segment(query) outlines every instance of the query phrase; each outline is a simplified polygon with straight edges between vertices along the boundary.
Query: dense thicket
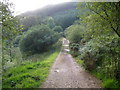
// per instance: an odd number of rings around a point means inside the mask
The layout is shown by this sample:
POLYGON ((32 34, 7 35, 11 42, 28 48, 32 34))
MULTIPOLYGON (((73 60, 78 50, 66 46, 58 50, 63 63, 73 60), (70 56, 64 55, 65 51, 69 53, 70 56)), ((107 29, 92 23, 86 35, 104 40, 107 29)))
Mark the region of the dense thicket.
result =
MULTIPOLYGON (((83 9, 87 9, 87 13, 80 16, 80 21, 79 19, 80 24, 77 30, 76 25, 73 25, 69 27, 67 31, 68 33, 66 34, 68 39, 69 39, 72 44, 70 44, 70 48, 72 48, 76 47, 77 52, 73 49, 71 49, 71 53, 74 55, 72 56, 79 56, 80 59, 84 60, 84 65, 87 70, 94 71, 97 73, 101 73, 100 74, 102 77, 101 79, 103 79, 103 77, 113 79, 117 80, 118 82, 119 84, 120 82, 120 65, 120 31, 120 21, 119 15, 120 9, 120 3, 118 2, 103 2, 99 3, 95 2, 97 3, 79 3, 78 7, 81 11, 81 7, 83 9), (84 24, 82 25, 84 28, 84 33, 81 27, 81 24, 84 24), (78 38, 81 36, 81 32, 83 32, 83 34, 82 38, 78 38), (69 28, 72 28, 71 31, 69 28), (76 43, 73 42, 77 41, 76 42, 76 43), (80 49, 78 50, 77 49, 78 48, 80 49), (79 28, 79 32, 78 30, 79 28), (73 51, 74 53, 72 53, 73 51), (78 44, 80 45, 77 45, 78 44)), ((113 81, 110 82, 112 82, 112 86, 110 87, 116 87, 117 83, 116 85, 117 82, 113 81)))

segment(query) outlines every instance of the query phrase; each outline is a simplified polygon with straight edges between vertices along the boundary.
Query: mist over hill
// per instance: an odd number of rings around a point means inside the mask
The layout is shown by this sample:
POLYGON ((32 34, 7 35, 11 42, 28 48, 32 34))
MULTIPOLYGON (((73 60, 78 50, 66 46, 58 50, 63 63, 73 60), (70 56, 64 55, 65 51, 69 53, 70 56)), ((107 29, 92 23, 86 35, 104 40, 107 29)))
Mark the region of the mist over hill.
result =
POLYGON ((76 9, 77 5, 77 2, 65 2, 67 3, 63 3, 54 5, 48 5, 42 8, 36 10, 23 13, 19 15, 18 15, 21 19, 21 24, 25 25, 24 26, 24 31, 28 30, 29 27, 39 24, 44 24, 48 21, 46 20, 48 17, 52 17, 53 18, 56 25, 59 25, 64 29, 73 24, 73 23, 77 18, 78 12, 80 12, 76 9))
POLYGON ((38 15, 43 16, 41 15, 47 16, 51 16, 62 11, 62 12, 67 10, 74 9, 76 8, 77 4, 77 2, 68 2, 59 4, 52 5, 48 5, 44 7, 33 11, 29 11, 21 14, 18 16, 36 16, 38 15))

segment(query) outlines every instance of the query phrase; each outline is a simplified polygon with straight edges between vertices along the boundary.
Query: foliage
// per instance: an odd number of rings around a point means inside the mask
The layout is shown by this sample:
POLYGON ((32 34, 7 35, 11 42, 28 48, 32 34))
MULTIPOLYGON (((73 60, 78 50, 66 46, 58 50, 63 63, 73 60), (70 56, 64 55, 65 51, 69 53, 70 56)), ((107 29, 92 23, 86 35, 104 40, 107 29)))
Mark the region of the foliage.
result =
POLYGON ((120 5, 119 3, 105 2, 100 3, 96 2, 94 3, 80 3, 78 6, 78 7, 81 11, 81 8, 86 10, 86 15, 84 12, 83 15, 78 16, 80 17, 79 22, 78 20, 72 25, 66 29, 66 36, 70 41, 70 48, 73 48, 75 43, 79 44, 79 48, 77 49, 80 51, 76 51, 73 49, 71 49, 72 55, 77 53, 77 55, 80 59, 80 60, 82 59, 84 63, 84 67, 88 70, 91 71, 96 70, 98 74, 99 73, 102 73, 105 79, 103 79, 103 87, 110 88, 110 87, 113 83, 113 87, 112 88, 118 87, 118 85, 120 82, 119 72, 120 68, 119 63, 120 65, 120 45, 119 47, 120 41, 120 32, 119 27, 120 25, 118 16, 119 16, 118 12, 120 11, 119 5, 120 5), (82 30, 81 28, 81 24, 83 28, 82 30), (110 80, 108 79, 111 78, 110 80), (105 81, 106 79, 106 83, 105 81), (75 27, 76 26, 78 27, 75 27))
POLYGON ((31 27, 35 25, 42 24, 47 24, 51 27, 49 28, 53 28, 55 25, 60 26, 64 29, 73 24, 73 22, 77 19, 78 11, 76 8, 77 4, 76 2, 66 2, 68 3, 64 3, 55 5, 43 7, 42 9, 34 10, 36 11, 31 11, 18 15, 19 18, 21 22, 21 26, 22 24, 24 29, 22 30, 25 31, 29 30, 29 27, 31 27))
POLYGON ((22 29, 23 32, 29 30, 29 28, 35 25, 47 23, 44 21, 45 17, 39 16, 30 16, 26 15, 28 16, 24 16, 18 15, 20 16, 17 16, 20 21, 20 24, 23 25, 23 31, 22 29))
MULTIPOLYGON (((120 45, 119 47, 120 42, 119 21, 118 15, 119 10, 120 12, 119 3, 113 2, 104 2, 100 3, 96 2, 94 3, 89 3, 79 4, 78 6, 79 10, 80 8, 89 9, 89 10, 86 15, 84 15, 80 16, 80 23, 82 23, 85 25, 85 29, 84 36, 80 42, 80 59, 84 60, 84 65, 86 69, 91 70, 96 70, 98 74, 99 73, 103 73, 103 75, 106 79, 103 80, 104 85, 103 86, 107 88, 109 87, 110 89, 111 85, 111 84, 115 83, 120 82, 119 71, 120 67, 119 66, 120 60, 119 62, 120 56, 120 45), (110 80, 109 80, 105 82, 105 80, 109 79, 110 78, 112 79, 110 80)), ((113 87, 118 87, 118 84, 114 84, 113 87)))
POLYGON ((53 45, 59 38, 59 34, 50 29, 48 26, 44 25, 38 25, 31 27, 30 30, 27 31, 22 37, 20 41, 20 48, 21 52, 25 54, 26 52, 26 54, 29 53, 29 54, 34 53, 40 53, 45 51, 49 49, 49 47, 53 45))
POLYGON ((54 44, 53 45, 51 48, 51 51, 55 51, 53 50, 60 51, 61 50, 62 42, 63 39, 61 38, 54 44))
POLYGON ((11 52, 13 54, 12 57, 12 62, 10 62, 10 57, 8 53, 10 52, 5 51, 7 52, 3 52, 5 53, 4 58, 5 59, 1 61, 4 63, 6 63, 1 67, 5 70, 7 70, 7 69, 12 67, 16 65, 19 65, 23 60, 22 55, 19 49, 19 47, 12 47, 11 52))
POLYGON ((60 26, 55 26, 53 29, 53 31, 58 32, 62 37, 63 35, 63 28, 60 26))
MULTIPOLYGON (((100 3, 97 2, 93 3, 87 3, 85 4, 85 8, 88 8, 91 12, 91 14, 87 17, 88 19, 86 23, 92 24, 91 25, 91 26, 94 30, 94 28, 96 29, 100 28, 98 29, 102 29, 102 31, 106 32, 106 31, 110 32, 108 31, 113 31, 114 33, 120 37, 119 26, 120 25, 119 20, 120 20, 119 17, 118 19, 120 10, 119 6, 119 2, 102 2, 100 3), (93 21, 94 22, 96 23, 94 25, 93 21), (91 21, 92 23, 90 23, 91 21), (92 20, 89 20, 90 19, 92 20), (104 28, 101 28, 102 27, 104 28)), ((82 7, 81 5, 80 7, 82 7)))
POLYGON ((45 59, 46 55, 45 53, 44 59, 37 58, 37 57, 33 59, 35 60, 32 61, 36 61, 36 59, 38 59, 38 61, 37 62, 32 62, 32 64, 29 60, 29 62, 24 62, 20 64, 22 65, 16 66, 14 67, 9 69, 5 72, 3 74, 3 84, 2 84, 3 86, 1 87, 6 88, 37 88, 44 82, 48 75, 49 71, 49 70, 58 54, 58 52, 55 52, 51 54, 46 58, 45 59))
POLYGON ((21 35, 18 36, 17 35, 13 43, 14 47, 18 47, 19 46, 19 42, 21 38, 21 35))
POLYGON ((12 3, 11 3, 7 0, 3 0, 3 2, 0 2, 1 6, 0 7, 2 11, 1 15, 2 17, 2 23, 1 21, 2 25, 2 58, 3 62, 2 63, 4 67, 4 64, 8 62, 5 58, 8 58, 9 56, 9 61, 12 62, 13 56, 12 52, 13 42, 14 38, 21 33, 22 26, 19 24, 19 21, 17 17, 13 16, 13 11, 11 9, 13 5, 12 3))
POLYGON ((77 20, 78 10, 74 8, 72 9, 66 10, 56 13, 53 17, 55 21, 56 25, 60 25, 63 29, 65 29, 74 23, 75 20, 77 20))
POLYGON ((52 29, 57 32, 59 33, 64 31, 63 30, 61 26, 56 26, 52 29))
POLYGON ((79 25, 75 24, 77 25, 72 25, 65 30, 67 31, 65 31, 67 39, 71 40, 70 41, 70 43, 79 43, 82 38, 83 38, 84 28, 82 25, 79 25))
POLYGON ((55 23, 53 18, 52 17, 48 17, 47 20, 47 25, 50 27, 48 28, 52 28, 51 29, 55 27, 55 23))
POLYGON ((16 35, 21 32, 20 31, 21 27, 20 29, 21 26, 19 26, 19 21, 18 21, 16 16, 15 18, 12 14, 12 10, 11 12, 10 7, 12 4, 5 1, 2 3, 2 36, 3 40, 8 40, 8 42, 11 42, 15 36, 16 35))
POLYGON ((75 57, 79 55, 79 44, 75 43, 72 43, 68 46, 70 47, 70 51, 71 55, 75 57))
MULTIPOLYGON (((89 41, 91 38, 94 42, 91 43, 92 47, 90 47, 92 52, 91 52, 98 61, 102 59, 104 59, 104 60, 102 61, 107 62, 107 60, 105 60, 106 56, 105 58, 106 55, 111 58, 109 59, 111 60, 117 64, 118 64, 119 53, 116 52, 119 52, 119 48, 120 49, 118 45, 119 45, 119 38, 116 36, 119 36, 119 33, 117 29, 119 29, 119 25, 117 24, 120 24, 114 21, 118 20, 117 15, 118 17, 118 12, 117 12, 118 3, 87 3, 86 6, 88 8, 95 13, 92 13, 85 18, 83 19, 83 23, 87 24, 86 25, 86 29, 88 30, 86 34, 85 35, 85 39, 88 39, 89 37, 89 41), (108 9, 107 7, 109 6, 113 8, 112 9, 108 9), (96 9, 95 8, 96 6, 100 7, 96 9), (114 56, 115 55, 116 56, 116 59, 114 56), (114 10, 117 9, 116 11, 114 10), (114 28, 117 27, 116 29, 114 28), (115 44, 112 43, 114 42, 115 44), (115 54, 112 55, 110 54, 115 54), (114 61, 113 58, 113 57, 114 57, 114 61), (93 23, 94 21, 94 25, 93 23), (112 18, 113 17, 115 18, 112 18)), ((115 67, 118 68, 118 66, 115 67)), ((114 66, 113 64, 112 66, 114 66)), ((111 73, 112 75, 112 72, 111 73)))

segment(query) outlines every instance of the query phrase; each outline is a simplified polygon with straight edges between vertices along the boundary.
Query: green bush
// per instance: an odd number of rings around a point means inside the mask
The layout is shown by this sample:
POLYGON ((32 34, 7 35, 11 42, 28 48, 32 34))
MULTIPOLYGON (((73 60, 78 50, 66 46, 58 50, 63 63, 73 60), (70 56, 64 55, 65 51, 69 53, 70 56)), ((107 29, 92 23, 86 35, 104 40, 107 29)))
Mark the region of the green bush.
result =
POLYGON ((119 47, 120 42, 119 38, 114 37, 114 38, 109 37, 109 42, 107 39, 106 41, 104 40, 106 42, 102 42, 101 39, 97 39, 97 42, 95 39, 91 39, 90 41, 85 43, 85 45, 81 45, 80 47, 79 54, 80 52, 79 58, 80 56, 80 59, 84 60, 84 65, 87 70, 95 70, 103 74, 105 77, 114 79, 119 82, 120 82, 120 74, 119 76, 120 72, 119 74, 120 66, 119 67, 120 60, 119 62, 120 56, 120 45, 119 47))
POLYGON ((31 27, 30 30, 27 31, 22 37, 20 41, 20 44, 19 44, 21 52, 23 53, 25 52, 27 54, 36 53, 40 53, 45 51, 49 49, 59 38, 59 34, 50 29, 47 25, 38 25, 31 27))
POLYGON ((66 29, 65 33, 68 40, 72 43, 79 43, 82 39, 83 37, 84 27, 80 25, 72 25, 66 29))
POLYGON ((71 55, 75 57, 79 55, 79 44, 75 43, 72 43, 68 46, 70 47, 70 51, 71 55))
POLYGON ((59 32, 57 33, 63 32, 63 28, 60 26, 56 26, 52 29, 57 32, 59 32))
POLYGON ((63 28, 60 26, 56 26, 52 29, 56 32, 58 32, 62 37, 63 35, 63 28))

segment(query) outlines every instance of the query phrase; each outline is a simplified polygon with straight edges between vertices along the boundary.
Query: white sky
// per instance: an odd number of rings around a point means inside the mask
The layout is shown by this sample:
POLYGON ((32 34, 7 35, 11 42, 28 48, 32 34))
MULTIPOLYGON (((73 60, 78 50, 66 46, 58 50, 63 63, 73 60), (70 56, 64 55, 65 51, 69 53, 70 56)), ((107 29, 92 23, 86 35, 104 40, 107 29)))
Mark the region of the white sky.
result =
MULTIPOLYGON (((47 5, 56 4, 66 2, 72 1, 70 0, 8 0, 14 3, 15 7, 15 14, 17 15, 24 12, 34 10, 40 8, 41 8, 47 5)), ((0 0, 0 1, 1 1, 2 0, 0 0)))
MULTIPOLYGON (((65 2, 74 1, 72 2, 80 1, 78 2, 83 1, 96 1, 94 0, 8 0, 14 3, 15 7, 15 15, 17 15, 24 12, 33 10, 44 7, 44 6, 48 5, 61 3, 65 2)), ((95 0, 98 1, 120 1, 118 0, 95 0)), ((0 0, 0 1, 4 1, 2 0, 0 0)))

